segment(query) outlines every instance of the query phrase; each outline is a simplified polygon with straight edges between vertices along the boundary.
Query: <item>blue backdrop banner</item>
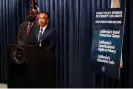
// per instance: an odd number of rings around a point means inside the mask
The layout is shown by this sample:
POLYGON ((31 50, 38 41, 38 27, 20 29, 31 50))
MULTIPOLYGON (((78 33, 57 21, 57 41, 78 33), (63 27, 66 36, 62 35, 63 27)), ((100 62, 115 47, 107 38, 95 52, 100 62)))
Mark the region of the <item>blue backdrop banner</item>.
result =
POLYGON ((110 8, 112 9, 101 9, 96 11, 95 14, 93 24, 93 32, 92 43, 91 56, 91 60, 92 68, 96 73, 104 75, 109 77, 118 78, 120 77, 120 62, 122 46, 123 37, 124 29, 124 19, 125 15, 124 10, 119 8, 117 10, 116 8, 114 9, 110 8))

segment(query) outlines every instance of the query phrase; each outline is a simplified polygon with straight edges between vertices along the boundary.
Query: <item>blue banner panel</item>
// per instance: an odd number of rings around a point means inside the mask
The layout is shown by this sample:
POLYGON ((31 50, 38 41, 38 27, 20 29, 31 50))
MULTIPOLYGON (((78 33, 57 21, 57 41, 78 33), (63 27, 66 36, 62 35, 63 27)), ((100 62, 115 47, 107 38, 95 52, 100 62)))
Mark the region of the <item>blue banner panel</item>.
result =
POLYGON ((124 19, 125 15, 124 10, 120 9, 114 9, 110 8, 112 9, 101 9, 96 11, 95 14, 93 24, 93 34, 92 41, 91 58, 91 66, 94 71, 98 74, 99 74, 114 78, 119 78, 120 76, 120 60, 121 56, 122 46, 124 27, 124 19))

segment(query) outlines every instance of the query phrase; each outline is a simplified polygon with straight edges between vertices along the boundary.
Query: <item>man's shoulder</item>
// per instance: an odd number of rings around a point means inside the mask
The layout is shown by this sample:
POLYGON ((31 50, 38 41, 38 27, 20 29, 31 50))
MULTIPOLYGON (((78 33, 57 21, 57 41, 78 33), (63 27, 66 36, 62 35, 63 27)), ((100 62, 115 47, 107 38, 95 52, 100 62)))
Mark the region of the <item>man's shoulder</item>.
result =
POLYGON ((22 27, 28 24, 28 22, 22 22, 24 23, 20 24, 20 27, 22 27))
POLYGON ((55 32, 57 31, 53 28, 51 28, 49 29, 53 32, 55 32))
POLYGON ((54 28, 48 25, 47 28, 48 29, 50 30, 48 31, 56 31, 54 28))
POLYGON ((56 30, 53 28, 49 28, 50 35, 51 34, 56 34, 56 30))
POLYGON ((32 30, 36 33, 39 31, 40 27, 41 26, 35 26, 32 30))
POLYGON ((37 21, 36 21, 33 23, 39 25, 37 21))
POLYGON ((37 21, 35 21, 33 25, 35 26, 33 27, 38 27, 39 25, 37 21))

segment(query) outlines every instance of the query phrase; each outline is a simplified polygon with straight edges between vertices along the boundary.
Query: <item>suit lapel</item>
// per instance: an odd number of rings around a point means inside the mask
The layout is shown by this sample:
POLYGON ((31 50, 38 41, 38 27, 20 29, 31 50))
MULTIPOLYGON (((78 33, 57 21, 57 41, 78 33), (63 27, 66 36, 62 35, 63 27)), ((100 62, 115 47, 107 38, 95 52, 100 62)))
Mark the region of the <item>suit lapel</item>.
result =
POLYGON ((24 34, 28 34, 27 33, 28 22, 26 22, 24 28, 23 27, 24 31, 24 34))
POLYGON ((36 22, 37 21, 33 22, 31 29, 35 27, 36 27, 36 22))
POLYGON ((48 27, 48 25, 43 33, 42 37, 43 36, 42 40, 43 38, 43 40, 47 37, 48 33, 48 29, 49 31, 48 27))
POLYGON ((35 34, 36 39, 36 42, 38 42, 38 36, 40 29, 40 27, 38 26, 35 31, 36 36, 35 34))

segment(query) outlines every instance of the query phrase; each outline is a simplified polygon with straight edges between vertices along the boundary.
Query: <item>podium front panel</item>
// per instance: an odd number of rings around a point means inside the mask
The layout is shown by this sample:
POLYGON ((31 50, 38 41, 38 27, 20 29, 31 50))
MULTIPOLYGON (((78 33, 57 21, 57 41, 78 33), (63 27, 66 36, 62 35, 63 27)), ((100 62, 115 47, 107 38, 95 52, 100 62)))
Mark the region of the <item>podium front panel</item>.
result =
POLYGON ((9 69, 8 78, 8 87, 11 88, 55 88, 56 86, 56 66, 55 57, 51 50, 46 49, 42 47, 34 46, 23 46, 13 45, 9 45, 9 51, 8 49, 9 58, 9 62, 8 71, 9 69), (20 53, 24 55, 24 60, 22 60, 22 62, 17 63, 18 61, 15 62, 15 61, 12 56, 13 52, 13 50, 18 49, 16 48, 20 48, 25 53, 20 53))

